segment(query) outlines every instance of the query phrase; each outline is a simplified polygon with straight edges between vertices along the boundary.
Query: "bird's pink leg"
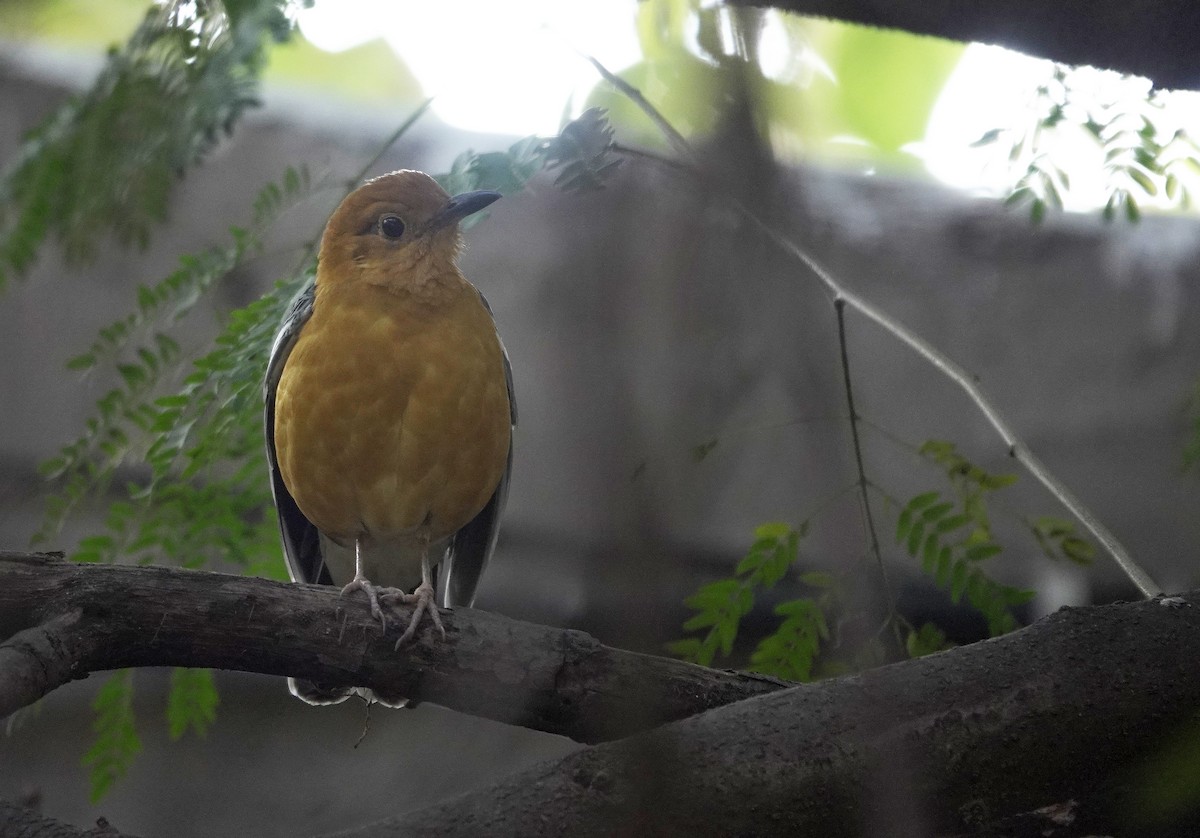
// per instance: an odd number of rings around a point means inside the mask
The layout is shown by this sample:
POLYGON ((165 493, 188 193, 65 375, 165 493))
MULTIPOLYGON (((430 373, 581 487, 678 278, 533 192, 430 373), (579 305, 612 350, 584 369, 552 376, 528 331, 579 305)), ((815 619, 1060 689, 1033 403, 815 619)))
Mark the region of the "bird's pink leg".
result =
POLYGON ((402 592, 387 593, 384 598, 385 602, 399 602, 416 605, 407 628, 396 643, 397 650, 412 639, 415 635, 423 613, 427 613, 444 640, 446 633, 435 602, 435 590, 432 583, 432 570, 428 553, 428 544, 423 544, 421 559, 422 582, 410 595, 402 592))
POLYGON ((380 621, 382 628, 385 632, 387 627, 386 618, 380 606, 380 598, 377 587, 364 576, 361 540, 356 538, 355 545, 355 577, 341 589, 341 595, 344 596, 358 590, 365 592, 368 598, 372 615, 380 621))

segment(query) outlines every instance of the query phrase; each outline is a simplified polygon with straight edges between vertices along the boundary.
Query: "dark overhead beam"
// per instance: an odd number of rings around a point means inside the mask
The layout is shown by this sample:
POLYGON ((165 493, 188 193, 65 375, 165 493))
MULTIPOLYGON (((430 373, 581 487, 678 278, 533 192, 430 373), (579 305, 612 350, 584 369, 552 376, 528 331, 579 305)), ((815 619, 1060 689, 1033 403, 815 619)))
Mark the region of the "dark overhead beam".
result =
POLYGON ((730 0, 739 5, 769 6, 794 12, 963 41, 975 41, 993 44, 1071 65, 1088 65, 1151 78, 1156 87, 1175 89, 1200 89, 1200 3, 1193 0, 993 0, 989 2, 964 2, 960 0, 730 0))

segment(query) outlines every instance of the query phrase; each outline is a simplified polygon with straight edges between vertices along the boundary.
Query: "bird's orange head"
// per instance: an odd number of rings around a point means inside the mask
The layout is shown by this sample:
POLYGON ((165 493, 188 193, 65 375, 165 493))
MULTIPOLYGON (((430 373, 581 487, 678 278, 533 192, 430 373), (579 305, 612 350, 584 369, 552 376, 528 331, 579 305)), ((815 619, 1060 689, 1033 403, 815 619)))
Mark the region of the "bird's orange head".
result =
POLYGON ((500 197, 499 193, 483 191, 465 193, 452 198, 430 175, 414 170, 400 170, 369 180, 345 198, 330 218, 321 242, 317 280, 318 286, 358 281, 387 286, 419 288, 448 274, 457 275, 456 260, 462 244, 458 221, 484 208, 500 197))

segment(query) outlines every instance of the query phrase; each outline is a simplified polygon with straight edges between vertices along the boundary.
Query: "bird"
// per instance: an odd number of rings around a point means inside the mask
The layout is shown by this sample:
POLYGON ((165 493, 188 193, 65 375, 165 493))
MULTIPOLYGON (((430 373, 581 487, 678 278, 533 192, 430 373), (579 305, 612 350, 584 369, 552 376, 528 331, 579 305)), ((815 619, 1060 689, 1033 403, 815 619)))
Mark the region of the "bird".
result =
MULTIPOLYGON (((462 274, 456 262, 464 244, 459 221, 491 205, 501 194, 483 190, 451 196, 432 177, 415 170, 398 170, 367 181, 345 197, 329 219, 321 239, 315 278, 290 304, 272 346, 264 385, 267 458, 287 567, 292 581, 340 586, 343 595, 363 591, 375 617, 386 631, 385 607, 402 602, 416 605, 396 650, 415 636, 424 613, 445 637, 435 602, 439 569, 443 571, 441 606, 471 606, 482 574, 494 550, 512 470, 516 412, 512 368, 486 298, 462 274)), ((357 693, 369 702, 404 707, 405 697, 359 688, 289 679, 291 693, 312 704, 335 704, 357 693)))

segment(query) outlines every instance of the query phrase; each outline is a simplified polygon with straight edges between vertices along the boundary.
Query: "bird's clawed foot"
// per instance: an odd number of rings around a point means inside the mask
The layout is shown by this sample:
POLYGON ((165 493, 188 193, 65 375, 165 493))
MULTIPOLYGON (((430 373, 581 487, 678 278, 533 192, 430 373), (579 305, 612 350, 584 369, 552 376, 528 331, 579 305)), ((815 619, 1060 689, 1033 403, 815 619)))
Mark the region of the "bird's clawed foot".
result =
POLYGON ((444 640, 446 633, 435 602, 435 594, 433 586, 427 582, 423 582, 410 595, 399 591, 389 592, 383 597, 385 603, 401 603, 415 605, 414 611, 407 628, 394 646, 397 650, 413 639, 418 628, 423 613, 427 613, 444 640))
POLYGON ((346 585, 342 589, 340 595, 343 596, 361 590, 367 595, 373 617, 379 620, 382 628, 385 632, 388 625, 380 604, 380 589, 359 573, 346 585))

